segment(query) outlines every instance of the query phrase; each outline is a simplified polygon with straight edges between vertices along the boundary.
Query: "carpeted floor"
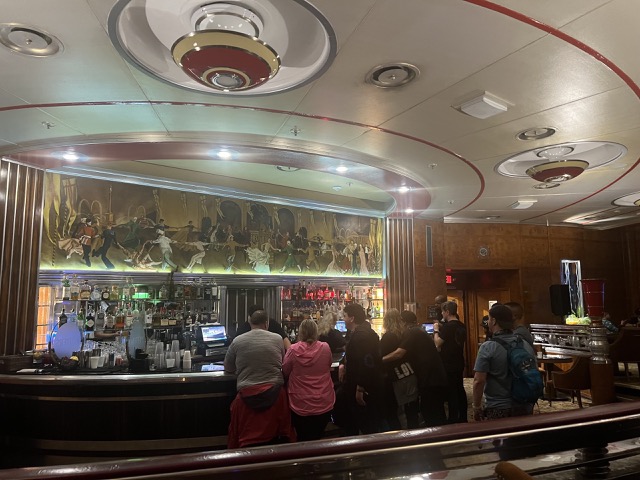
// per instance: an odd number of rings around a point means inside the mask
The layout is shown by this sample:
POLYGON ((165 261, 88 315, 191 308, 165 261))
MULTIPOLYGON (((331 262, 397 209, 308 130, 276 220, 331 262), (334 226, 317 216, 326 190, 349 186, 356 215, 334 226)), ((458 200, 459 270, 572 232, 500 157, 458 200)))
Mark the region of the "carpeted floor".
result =
MULTIPOLYGON (((576 398, 572 399, 568 394, 563 396, 566 400, 556 401, 539 400, 537 404, 534 407, 534 414, 540 414, 577 409, 580 409, 576 398)), ((472 388, 473 378, 465 378, 464 380, 465 388, 467 395, 469 409, 468 410, 468 415, 469 421, 473 421, 472 402, 472 388)), ((583 408, 591 407, 591 400, 588 392, 582 392, 582 400, 583 408)))

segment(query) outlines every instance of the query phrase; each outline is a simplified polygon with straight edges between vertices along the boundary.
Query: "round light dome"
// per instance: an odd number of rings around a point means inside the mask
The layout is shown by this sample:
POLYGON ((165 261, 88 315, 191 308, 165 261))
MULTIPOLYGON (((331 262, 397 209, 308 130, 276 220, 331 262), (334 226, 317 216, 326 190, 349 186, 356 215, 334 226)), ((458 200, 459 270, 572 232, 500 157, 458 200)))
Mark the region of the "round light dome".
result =
POLYGON ((526 170, 526 174, 538 181, 546 183, 558 183, 567 181, 578 176, 589 166, 588 162, 581 160, 568 160, 562 161, 550 162, 534 166, 526 170))

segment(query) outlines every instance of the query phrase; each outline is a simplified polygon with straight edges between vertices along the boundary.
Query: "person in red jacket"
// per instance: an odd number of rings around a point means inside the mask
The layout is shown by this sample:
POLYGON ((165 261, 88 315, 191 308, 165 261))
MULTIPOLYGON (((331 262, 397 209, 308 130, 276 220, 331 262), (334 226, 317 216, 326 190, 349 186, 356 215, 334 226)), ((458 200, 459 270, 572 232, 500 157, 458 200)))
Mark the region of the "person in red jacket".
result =
POLYGON ((306 319, 300 324, 299 333, 299 341, 291 346, 286 352, 282 368, 286 379, 293 422, 299 441, 314 440, 322 438, 325 429, 330 419, 330 413, 335 403, 335 394, 330 373, 332 358, 332 354, 328 344, 317 340, 318 336, 318 328, 314 320, 306 319))

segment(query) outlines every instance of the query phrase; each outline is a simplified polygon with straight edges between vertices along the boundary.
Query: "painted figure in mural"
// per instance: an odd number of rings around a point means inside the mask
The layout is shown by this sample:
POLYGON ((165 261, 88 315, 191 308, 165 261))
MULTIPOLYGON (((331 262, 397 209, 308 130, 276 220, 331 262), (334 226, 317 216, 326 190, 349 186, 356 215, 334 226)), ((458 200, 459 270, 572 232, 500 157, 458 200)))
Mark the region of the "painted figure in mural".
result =
POLYGON ((174 269, 177 269, 177 265, 173 262, 172 257, 173 252, 171 247, 171 243, 175 243, 170 238, 166 237, 163 230, 159 230, 157 239, 152 242, 158 244, 160 248, 162 255, 162 270, 169 266, 174 269))
POLYGON ((256 247, 252 247, 245 249, 249 260, 249 263, 252 267, 257 273, 263 273, 268 274, 271 272, 269 262, 270 256, 268 251, 264 251, 256 247))
POLYGON ((173 241, 179 243, 191 242, 195 241, 195 236, 194 234, 195 226, 192 221, 189 221, 187 225, 179 228, 172 237, 173 241))
POLYGON ((91 267, 90 255, 91 253, 91 244, 93 239, 96 235, 96 231, 92 224, 92 219, 86 218, 86 223, 77 230, 77 237, 82 247, 83 253, 83 259, 85 263, 88 267, 91 267))
POLYGON ((290 240, 290 235, 288 231, 285 231, 283 234, 278 228, 276 236, 276 243, 279 248, 282 249, 286 248, 287 244, 290 240))
POLYGON ((306 268, 309 269, 311 265, 314 265, 317 272, 320 272, 320 266, 317 259, 315 247, 313 245, 309 245, 305 248, 297 249, 307 255, 306 264, 306 268))
POLYGON ((338 261, 338 252, 332 246, 331 250, 332 260, 327 267, 323 275, 333 276, 337 276, 342 275, 346 272, 339 266, 338 261))
POLYGON ((92 251, 92 257, 100 256, 103 262, 107 269, 111 269, 115 268, 111 261, 108 259, 107 254, 110 247, 114 244, 117 246, 121 246, 117 243, 115 231, 113 229, 113 223, 110 221, 100 235, 102 239, 102 245, 96 250, 92 251))
POLYGON ((230 271, 236 268, 234 264, 237 250, 237 248, 245 248, 249 246, 245 244, 241 244, 235 240, 233 235, 230 235, 224 245, 222 250, 227 252, 225 271, 230 271))
POLYGON ((165 219, 161 218, 162 219, 159 219, 158 223, 154 225, 154 229, 156 233, 163 232, 163 234, 165 234, 167 229, 171 227, 165 224, 165 219))
POLYGON ((190 272, 196 264, 202 265, 202 261, 205 256, 206 251, 206 247, 210 245, 210 243, 205 243, 199 240, 194 242, 184 242, 183 245, 195 247, 197 251, 192 257, 188 265, 187 264, 186 270, 190 272))
POLYGON ((281 249, 288 255, 283 266, 280 271, 280 273, 283 273, 290 267, 296 266, 301 273, 302 269, 297 260, 295 256, 296 249, 293 246, 291 241, 287 241, 287 243, 284 249, 281 249))
POLYGON ((359 258, 360 262, 359 269, 359 275, 364 276, 365 276, 369 275, 369 271, 367 265, 367 256, 366 256, 364 247, 361 245, 359 245, 358 250, 359 258))
POLYGON ((353 241, 351 241, 348 248, 351 255, 351 265, 352 269, 351 272, 354 276, 359 274, 359 266, 358 262, 359 258, 359 248, 357 244, 353 241))
POLYGON ((125 248, 134 249, 139 245, 140 241, 138 234, 139 229, 140 225, 137 217, 133 217, 126 223, 123 226, 127 227, 129 230, 127 234, 121 243, 125 248))

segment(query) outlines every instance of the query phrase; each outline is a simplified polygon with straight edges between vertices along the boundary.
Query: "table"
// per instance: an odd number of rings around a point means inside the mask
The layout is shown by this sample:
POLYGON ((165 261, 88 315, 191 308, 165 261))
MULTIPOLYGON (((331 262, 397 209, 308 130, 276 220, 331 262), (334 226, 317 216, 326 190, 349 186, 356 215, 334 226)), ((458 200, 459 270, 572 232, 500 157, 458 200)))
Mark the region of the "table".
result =
POLYGON ((559 395, 554 386, 552 376, 553 366, 556 364, 573 362, 573 357, 555 354, 542 354, 538 353, 537 360, 538 364, 543 365, 545 376, 545 385, 543 399, 550 401, 562 401, 569 400, 570 397, 563 395, 559 395))

